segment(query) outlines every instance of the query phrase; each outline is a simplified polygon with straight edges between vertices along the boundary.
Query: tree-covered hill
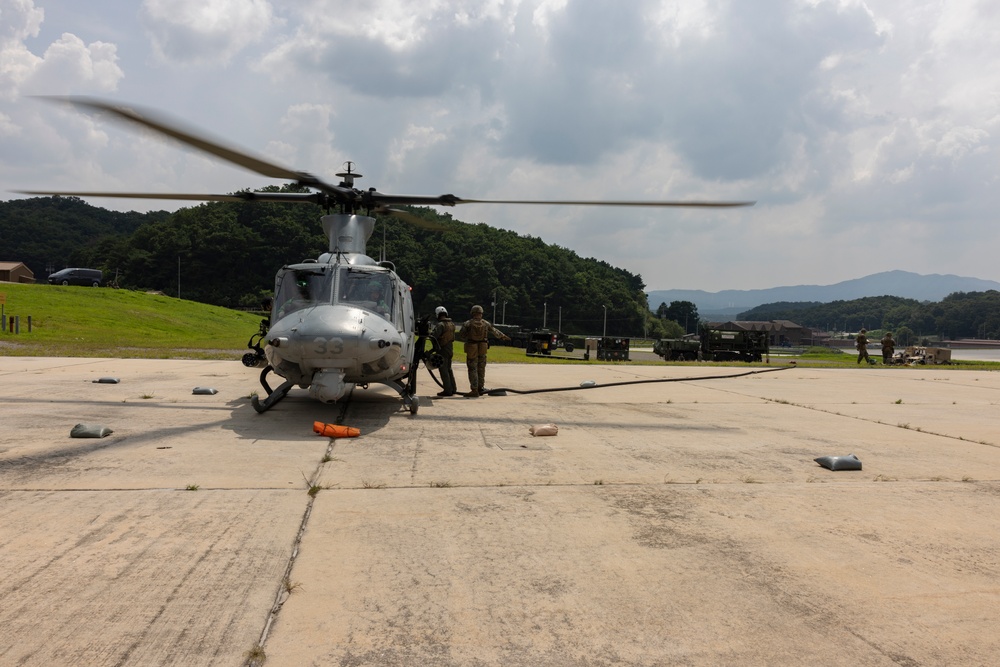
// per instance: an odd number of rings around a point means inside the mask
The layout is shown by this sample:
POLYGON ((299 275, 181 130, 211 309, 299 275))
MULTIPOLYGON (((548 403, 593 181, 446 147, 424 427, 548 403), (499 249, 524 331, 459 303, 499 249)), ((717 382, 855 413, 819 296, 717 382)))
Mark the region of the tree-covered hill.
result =
MULTIPOLYGON (((319 220, 324 212, 316 206, 267 203, 211 202, 169 213, 119 213, 96 208, 74 197, 50 197, 0 202, 0 260, 25 262, 41 282, 52 271, 71 265, 103 269, 108 277, 118 274, 121 287, 150 290, 225 307, 257 307, 272 288, 275 272, 284 265, 316 257, 328 248, 319 220)), ((602 331, 606 317, 608 335, 637 335, 651 319, 641 277, 597 259, 585 259, 570 250, 533 238, 479 224, 468 224, 430 209, 412 208, 410 213, 445 226, 445 232, 430 231, 391 217, 380 218, 368 246, 368 255, 389 259, 412 288, 417 313, 430 314, 437 305, 446 305, 456 319, 463 319, 473 304, 482 305, 494 319, 529 327, 559 327, 571 335, 602 331)))
POLYGON ((836 330, 855 331, 863 327, 871 329, 881 328, 884 323, 889 328, 905 324, 920 305, 919 301, 892 296, 868 297, 851 300, 838 300, 827 303, 809 302, 780 302, 762 305, 740 314, 739 320, 790 320, 805 326, 831 331, 836 330))
POLYGON ((13 200, 0 203, 0 261, 21 261, 32 270, 38 280, 44 279, 49 273, 71 266, 87 266, 94 251, 110 241, 127 237, 145 224, 163 221, 171 214, 165 211, 146 213, 122 213, 95 207, 76 197, 47 197, 13 200))
POLYGON ((1000 291, 990 290, 983 292, 956 292, 937 302, 924 302, 892 296, 870 297, 847 301, 835 301, 828 303, 776 303, 759 306, 738 316, 742 320, 791 320, 801 325, 823 330, 855 331, 862 328, 899 331, 904 328, 918 336, 938 336, 944 339, 973 337, 995 339, 1000 338, 1000 291))

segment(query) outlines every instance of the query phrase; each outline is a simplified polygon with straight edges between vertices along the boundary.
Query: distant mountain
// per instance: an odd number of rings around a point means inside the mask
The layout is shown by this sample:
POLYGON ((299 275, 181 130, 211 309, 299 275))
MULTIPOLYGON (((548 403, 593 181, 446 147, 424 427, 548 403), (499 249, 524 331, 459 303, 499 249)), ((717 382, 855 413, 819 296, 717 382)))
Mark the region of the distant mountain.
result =
POLYGON ((647 293, 649 306, 655 311, 661 302, 668 305, 673 301, 689 301, 695 303, 701 318, 715 320, 730 319, 759 305, 777 302, 818 302, 827 303, 839 300, 851 300, 865 297, 889 295, 926 301, 939 301, 953 292, 977 292, 1000 289, 1000 283, 995 281, 941 274, 924 275, 897 270, 879 273, 830 285, 800 285, 751 290, 725 290, 718 292, 708 292, 700 290, 655 290, 647 293))

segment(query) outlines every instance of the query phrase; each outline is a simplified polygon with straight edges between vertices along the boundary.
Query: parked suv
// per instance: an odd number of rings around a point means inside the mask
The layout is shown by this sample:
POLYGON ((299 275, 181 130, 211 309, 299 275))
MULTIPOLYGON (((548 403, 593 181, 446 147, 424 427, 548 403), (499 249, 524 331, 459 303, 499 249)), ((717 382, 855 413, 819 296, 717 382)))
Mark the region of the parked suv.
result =
POLYGON ((66 268, 51 274, 48 278, 48 283, 55 285, 76 285, 97 287, 101 285, 103 276, 102 271, 94 269, 82 268, 66 268))

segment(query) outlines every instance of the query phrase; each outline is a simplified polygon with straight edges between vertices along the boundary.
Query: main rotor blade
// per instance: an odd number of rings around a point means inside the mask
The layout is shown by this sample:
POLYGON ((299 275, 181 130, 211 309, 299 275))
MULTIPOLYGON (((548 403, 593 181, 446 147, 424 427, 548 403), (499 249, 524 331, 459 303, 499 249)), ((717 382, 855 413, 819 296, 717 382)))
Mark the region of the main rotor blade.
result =
POLYGON ((162 193, 130 193, 108 192, 80 192, 58 191, 18 190, 14 192, 21 194, 48 196, 95 197, 104 198, 126 198, 149 199, 184 200, 203 201, 241 201, 245 198, 234 195, 194 194, 162 193))
POLYGON ((464 204, 511 204, 544 205, 601 206, 624 207, 680 207, 725 208, 753 206, 756 201, 656 201, 612 200, 599 201, 589 200, 501 200, 465 199, 449 194, 437 196, 403 195, 388 195, 372 191, 370 195, 372 199, 384 205, 395 204, 453 206, 464 204))
POLYGON ((395 217, 409 224, 431 231, 444 231, 449 229, 449 226, 436 222, 426 220, 407 211, 390 207, 382 206, 374 210, 372 214, 391 216, 395 217))
POLYGON ((310 174, 291 170, 269 161, 251 155, 236 148, 227 146, 219 141, 196 135, 191 131, 181 129, 178 123, 157 117, 157 113, 147 110, 140 111, 135 108, 117 105, 94 98, 75 96, 57 96, 44 98, 49 100, 66 102, 76 106, 110 113, 122 119, 136 123, 227 161, 268 177, 296 181, 304 185, 323 185, 321 181, 310 174))
POLYGON ((17 190, 21 194, 48 196, 60 196, 114 198, 156 199, 169 200, 208 201, 228 201, 232 202, 255 201, 290 203, 309 203, 321 205, 325 205, 326 196, 321 193, 242 192, 230 194, 195 194, 173 193, 132 193, 110 192, 85 192, 17 190))
POLYGON ((455 204, 517 204, 540 205, 567 205, 590 206, 639 207, 694 207, 723 208, 753 206, 756 201, 654 201, 611 200, 605 201, 554 200, 482 200, 455 198, 455 204))

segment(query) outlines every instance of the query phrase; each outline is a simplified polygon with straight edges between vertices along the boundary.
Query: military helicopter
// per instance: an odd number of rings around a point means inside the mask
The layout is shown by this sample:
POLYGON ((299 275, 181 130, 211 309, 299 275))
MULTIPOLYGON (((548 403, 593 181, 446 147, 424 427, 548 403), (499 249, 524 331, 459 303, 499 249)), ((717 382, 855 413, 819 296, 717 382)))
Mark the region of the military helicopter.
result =
POLYGON ((332 403, 345 396, 353 387, 381 383, 397 391, 410 415, 417 415, 416 372, 420 362, 430 357, 426 350, 427 320, 416 321, 410 288, 396 272, 392 263, 367 256, 366 245, 375 226, 375 214, 389 214, 417 224, 416 217, 391 208, 395 205, 452 206, 469 203, 653 207, 700 207, 723 208, 753 205, 748 201, 631 201, 507 200, 466 199, 450 194, 435 196, 385 194, 374 189, 360 190, 353 183, 362 175, 355 172, 353 163, 347 162, 336 186, 306 172, 295 171, 192 132, 154 112, 87 97, 57 97, 48 99, 103 113, 144 127, 269 178, 293 181, 307 192, 269 192, 249 191, 219 194, 20 191, 24 194, 206 201, 255 201, 317 204, 329 212, 320 221, 329 241, 328 250, 317 258, 282 267, 276 275, 270 315, 247 346, 255 351, 244 356, 246 366, 264 366, 259 379, 268 397, 251 401, 259 414, 275 406, 296 384, 321 402, 332 403), (285 380, 273 390, 267 380, 272 372, 285 380))

